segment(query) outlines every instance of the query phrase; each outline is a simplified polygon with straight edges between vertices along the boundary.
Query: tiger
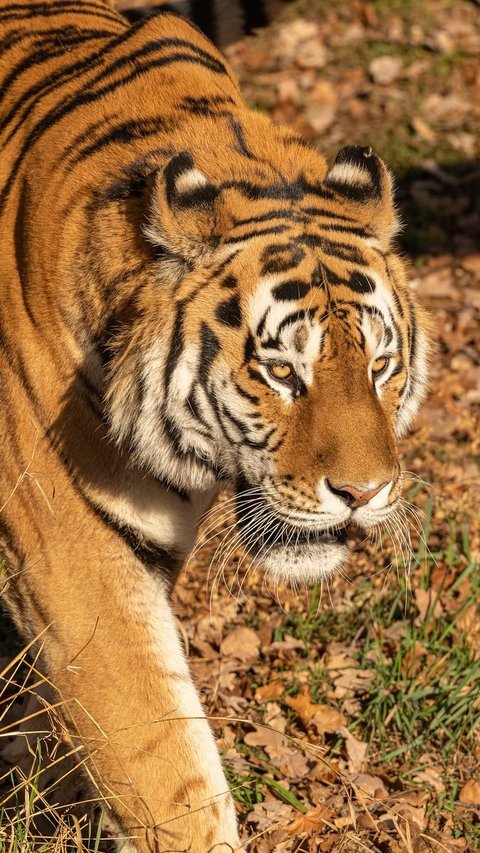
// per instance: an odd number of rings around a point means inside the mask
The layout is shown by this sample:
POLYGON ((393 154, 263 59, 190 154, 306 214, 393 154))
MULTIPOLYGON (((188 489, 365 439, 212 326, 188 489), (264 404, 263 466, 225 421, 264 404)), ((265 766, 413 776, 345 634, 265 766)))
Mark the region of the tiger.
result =
POLYGON ((404 262, 393 242, 398 228, 390 171, 370 146, 342 147, 332 163, 295 132, 246 107, 231 67, 208 39, 184 19, 166 10, 130 26, 107 0, 1 0, 0 321, 0 380, 2 459, 0 470, 0 546, 5 604, 25 642, 34 650, 73 749, 119 832, 123 851, 187 850, 196 853, 238 850, 240 843, 234 804, 212 732, 193 682, 171 600, 176 579, 194 544, 199 521, 221 489, 232 489, 243 547, 268 579, 310 585, 336 573, 347 559, 350 524, 370 530, 394 517, 401 495, 397 440, 407 431, 425 393, 428 373, 428 321, 409 287, 404 262))

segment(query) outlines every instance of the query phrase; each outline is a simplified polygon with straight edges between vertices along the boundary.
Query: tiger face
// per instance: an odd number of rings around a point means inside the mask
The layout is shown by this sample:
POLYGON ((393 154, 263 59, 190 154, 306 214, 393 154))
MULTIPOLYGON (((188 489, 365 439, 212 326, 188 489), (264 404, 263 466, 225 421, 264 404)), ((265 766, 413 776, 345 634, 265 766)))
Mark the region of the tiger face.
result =
POLYGON ((155 276, 170 283, 168 312, 172 317, 168 336, 159 333, 158 311, 167 312, 155 298, 141 307, 142 324, 118 344, 112 363, 108 398, 112 431, 119 441, 127 441, 141 464, 178 487, 205 491, 226 480, 235 488, 237 521, 244 546, 274 579, 310 582, 335 572, 347 556, 347 528, 352 522, 368 530, 388 520, 397 510, 401 488, 395 439, 406 431, 425 391, 427 343, 423 318, 407 287, 401 262, 389 247, 396 226, 389 173, 371 149, 349 148, 341 150, 331 170, 315 185, 302 178, 280 182, 276 191, 258 191, 254 203, 245 205, 246 183, 231 181, 222 188, 210 181, 188 153, 175 156, 153 184, 154 203, 146 233, 158 253, 155 276))

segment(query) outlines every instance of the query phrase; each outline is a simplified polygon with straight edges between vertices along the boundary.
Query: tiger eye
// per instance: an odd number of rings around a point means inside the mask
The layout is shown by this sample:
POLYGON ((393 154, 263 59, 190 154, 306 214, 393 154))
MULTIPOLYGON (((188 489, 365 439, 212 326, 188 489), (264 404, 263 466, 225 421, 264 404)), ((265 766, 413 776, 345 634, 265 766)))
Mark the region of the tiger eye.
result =
POLYGON ((289 378, 293 372, 291 366, 287 364, 283 363, 270 364, 270 371, 272 375, 276 378, 280 380, 285 380, 289 378))
POLYGON ((390 362, 390 358, 385 356, 386 357, 380 357, 376 359, 373 363, 372 368, 372 373, 374 376, 378 376, 384 372, 388 366, 389 362, 390 362))

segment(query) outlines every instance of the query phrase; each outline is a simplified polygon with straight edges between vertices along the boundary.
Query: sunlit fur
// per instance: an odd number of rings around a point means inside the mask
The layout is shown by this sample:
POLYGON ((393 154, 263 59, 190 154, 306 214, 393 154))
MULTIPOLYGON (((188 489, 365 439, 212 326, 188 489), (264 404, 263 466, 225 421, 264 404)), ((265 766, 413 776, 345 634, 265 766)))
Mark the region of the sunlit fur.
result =
POLYGON ((198 523, 223 483, 232 489, 231 515, 211 515, 224 526, 223 562, 240 543, 275 582, 309 583, 332 574, 346 558, 345 529, 353 521, 367 528, 395 528, 403 513, 395 438, 406 431, 424 394, 426 378, 425 321, 406 282, 402 263, 391 244, 397 226, 388 170, 370 148, 342 148, 329 170, 325 158, 292 133, 245 107, 236 80, 224 59, 200 33, 176 16, 161 14, 132 28, 102 0, 1 3, 0 213, 2 298, 0 302, 2 461, 0 468, 0 548, 8 578, 6 603, 26 641, 41 635, 41 662, 58 693, 67 725, 116 821, 134 850, 188 849, 194 853, 230 850, 238 845, 234 810, 213 739, 190 679, 168 598, 179 570, 192 548, 198 523))

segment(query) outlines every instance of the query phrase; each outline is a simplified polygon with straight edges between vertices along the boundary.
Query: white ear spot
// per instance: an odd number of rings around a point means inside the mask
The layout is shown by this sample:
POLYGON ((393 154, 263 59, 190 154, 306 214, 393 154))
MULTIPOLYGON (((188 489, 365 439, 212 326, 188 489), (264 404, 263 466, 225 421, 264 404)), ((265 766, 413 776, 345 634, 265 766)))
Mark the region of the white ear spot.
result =
POLYGON ((329 180, 340 184, 360 186, 365 186, 371 183, 371 176, 369 171, 347 161, 336 164, 332 167, 328 176, 329 180))
POLYGON ((208 184, 208 180, 204 174, 196 168, 193 168, 181 173, 175 180, 175 189, 176 193, 181 194, 189 193, 208 184))

